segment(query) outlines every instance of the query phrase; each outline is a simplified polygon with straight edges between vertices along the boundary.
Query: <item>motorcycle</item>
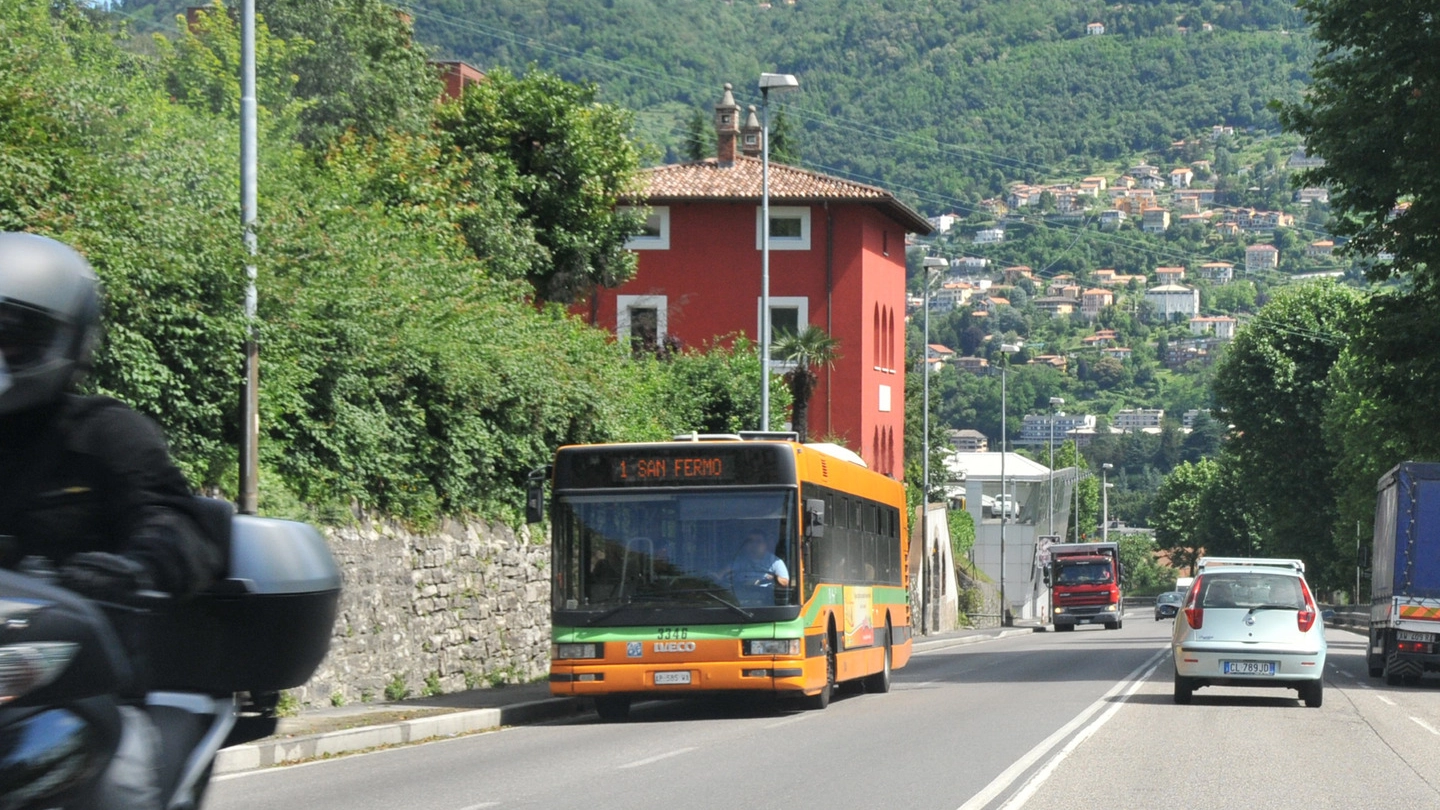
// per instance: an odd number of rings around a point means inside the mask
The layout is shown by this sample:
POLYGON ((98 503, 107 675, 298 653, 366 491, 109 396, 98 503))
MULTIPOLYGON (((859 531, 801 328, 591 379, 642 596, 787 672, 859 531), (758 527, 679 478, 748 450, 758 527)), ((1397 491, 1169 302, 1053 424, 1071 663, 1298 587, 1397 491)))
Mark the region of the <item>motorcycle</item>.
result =
POLYGON ((327 654, 338 604, 341 576, 322 536, 304 523, 233 514, 230 504, 202 498, 205 528, 223 543, 230 565, 212 588, 177 607, 164 595, 142 593, 122 605, 94 603, 49 581, 42 570, 0 571, 0 810, 95 807, 96 787, 117 754, 126 712, 144 712, 159 739, 158 783, 166 810, 195 810, 203 798, 218 749, 269 735, 275 727, 274 706, 280 691, 305 684, 327 654))

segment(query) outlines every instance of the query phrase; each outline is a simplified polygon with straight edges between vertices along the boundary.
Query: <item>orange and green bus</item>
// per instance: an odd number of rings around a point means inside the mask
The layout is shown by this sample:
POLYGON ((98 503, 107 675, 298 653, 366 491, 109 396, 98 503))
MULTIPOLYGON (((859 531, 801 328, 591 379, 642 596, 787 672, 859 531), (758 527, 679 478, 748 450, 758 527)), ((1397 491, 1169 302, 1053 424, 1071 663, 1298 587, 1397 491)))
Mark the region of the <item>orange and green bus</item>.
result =
MULTIPOLYGON (((868 469, 857 455, 836 446, 796 443, 791 434, 691 435, 672 442, 561 447, 549 472, 552 543, 552 640, 550 680, 552 694, 592 697, 603 720, 625 719, 633 700, 742 691, 803 698, 814 708, 826 707, 838 682, 859 680, 867 691, 888 692, 892 670, 908 663, 912 648, 903 486, 868 469)), ((536 481, 527 505, 532 521, 543 517, 545 504, 536 481)))

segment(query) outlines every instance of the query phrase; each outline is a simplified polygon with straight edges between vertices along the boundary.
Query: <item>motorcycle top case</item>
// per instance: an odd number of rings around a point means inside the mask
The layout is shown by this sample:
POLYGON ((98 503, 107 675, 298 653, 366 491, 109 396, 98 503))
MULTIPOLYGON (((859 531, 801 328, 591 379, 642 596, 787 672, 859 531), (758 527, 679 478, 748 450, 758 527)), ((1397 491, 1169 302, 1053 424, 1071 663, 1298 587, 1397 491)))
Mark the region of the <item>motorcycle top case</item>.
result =
POLYGON ((315 528, 304 523, 236 514, 229 522, 229 564, 226 579, 155 621, 150 671, 151 689, 220 693, 233 692, 272 692, 304 685, 328 652, 338 605, 342 577, 324 539, 315 528))

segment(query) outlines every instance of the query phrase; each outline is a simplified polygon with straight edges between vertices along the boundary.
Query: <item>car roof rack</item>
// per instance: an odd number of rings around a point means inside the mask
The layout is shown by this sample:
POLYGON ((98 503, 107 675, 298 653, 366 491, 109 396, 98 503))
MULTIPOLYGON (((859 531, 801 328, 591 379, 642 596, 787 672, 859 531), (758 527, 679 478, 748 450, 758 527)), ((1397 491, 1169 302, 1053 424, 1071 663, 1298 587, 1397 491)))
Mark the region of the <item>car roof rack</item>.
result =
POLYGON ((1197 574, 1205 571, 1207 567, 1213 568, 1226 567, 1261 567, 1284 568, 1292 570, 1303 575, 1305 571, 1305 565, 1303 561, 1298 559, 1274 558, 1232 557, 1218 557, 1206 556, 1199 559, 1197 566, 1197 574))

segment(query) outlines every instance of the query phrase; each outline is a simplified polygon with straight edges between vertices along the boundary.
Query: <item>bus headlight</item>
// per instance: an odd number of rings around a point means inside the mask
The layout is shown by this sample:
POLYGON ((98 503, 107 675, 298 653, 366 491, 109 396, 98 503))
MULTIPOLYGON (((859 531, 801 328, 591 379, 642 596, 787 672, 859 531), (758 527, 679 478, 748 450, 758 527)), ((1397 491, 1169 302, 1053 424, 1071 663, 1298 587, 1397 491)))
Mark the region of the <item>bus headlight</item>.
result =
POLYGON ((744 641, 744 655, 800 655, 800 639, 753 639, 744 641))
POLYGON ((0 706, 54 681, 66 667, 79 649, 77 644, 69 642, 36 642, 25 644, 0 647, 0 706))
POLYGON ((552 646, 552 659, 560 660, 581 659, 595 659, 604 657, 603 644, 597 643, 563 643, 552 646))

